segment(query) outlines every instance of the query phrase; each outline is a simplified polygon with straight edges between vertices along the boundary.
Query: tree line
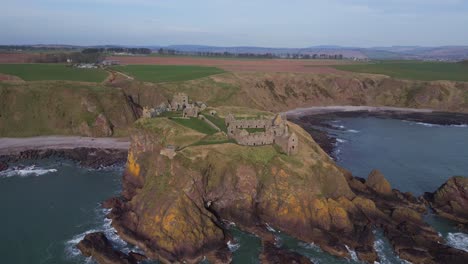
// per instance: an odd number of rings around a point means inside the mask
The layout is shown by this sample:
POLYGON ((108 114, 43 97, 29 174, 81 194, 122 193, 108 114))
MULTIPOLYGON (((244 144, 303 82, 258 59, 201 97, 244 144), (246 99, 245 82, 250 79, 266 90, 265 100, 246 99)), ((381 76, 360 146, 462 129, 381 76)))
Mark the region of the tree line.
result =
POLYGON ((82 52, 86 54, 91 53, 124 53, 136 55, 148 55, 152 53, 151 49, 145 48, 130 48, 116 47, 113 47, 109 48, 88 48, 83 50, 82 52))
POLYGON ((220 52, 188 52, 180 51, 173 49, 167 49, 161 48, 156 52, 160 55, 169 55, 192 56, 208 57, 239 58, 260 58, 273 59, 277 58, 298 59, 344 59, 344 56, 341 54, 320 54, 298 53, 288 53, 284 54, 264 53, 242 53, 220 52))

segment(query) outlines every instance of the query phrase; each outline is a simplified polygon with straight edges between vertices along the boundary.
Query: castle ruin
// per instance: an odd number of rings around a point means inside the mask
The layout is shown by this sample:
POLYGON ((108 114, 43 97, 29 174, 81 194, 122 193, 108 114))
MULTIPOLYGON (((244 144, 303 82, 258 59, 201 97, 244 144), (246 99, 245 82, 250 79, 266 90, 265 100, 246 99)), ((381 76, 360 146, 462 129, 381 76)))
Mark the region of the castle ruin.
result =
POLYGON ((236 141, 239 145, 254 146, 258 146, 276 144, 288 155, 295 155, 298 151, 298 137, 294 132, 290 134, 286 117, 278 113, 273 119, 236 119, 231 113, 225 117, 225 123, 227 128, 228 136, 236 141), (245 129, 259 129, 265 131, 250 133, 245 129))

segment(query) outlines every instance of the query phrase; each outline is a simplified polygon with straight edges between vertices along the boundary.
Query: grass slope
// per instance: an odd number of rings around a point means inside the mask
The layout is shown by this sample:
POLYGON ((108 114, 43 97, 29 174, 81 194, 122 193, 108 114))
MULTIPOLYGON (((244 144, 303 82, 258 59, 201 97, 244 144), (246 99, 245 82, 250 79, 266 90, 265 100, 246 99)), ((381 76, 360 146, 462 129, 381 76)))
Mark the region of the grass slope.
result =
POLYGON ((361 73, 381 74, 400 79, 410 79, 428 81, 442 80, 461 81, 468 81, 468 66, 458 63, 427 62, 411 61, 390 61, 388 62, 382 62, 370 64, 344 65, 334 66, 336 69, 361 73))
POLYGON ((59 81, 48 81, 46 82, 31 82, 10 84, 5 82, 0 82, 0 137, 24 137, 48 135, 81 135, 80 130, 81 124, 93 125, 99 114, 103 114, 113 125, 115 136, 127 136, 127 129, 134 121, 132 110, 128 105, 124 93, 114 88, 88 83, 78 83, 59 81))
POLYGON ((127 74, 132 76, 141 81, 152 82, 156 83, 163 82, 172 82, 185 81, 197 79, 205 77, 216 74, 224 73, 224 71, 218 68, 214 67, 190 66, 166 65, 129 65, 125 66, 120 66, 114 67, 115 70, 120 71, 127 74))
POLYGON ((209 125, 204 121, 197 118, 191 118, 187 119, 181 118, 172 118, 171 120, 186 127, 190 128, 201 133, 203 133, 209 135, 216 133, 217 131, 209 125))
POLYGON ((105 80, 109 73, 101 69, 80 69, 67 66, 63 64, 0 64, 0 73, 17 76, 26 81, 34 81, 55 80, 91 82, 101 82, 105 80))

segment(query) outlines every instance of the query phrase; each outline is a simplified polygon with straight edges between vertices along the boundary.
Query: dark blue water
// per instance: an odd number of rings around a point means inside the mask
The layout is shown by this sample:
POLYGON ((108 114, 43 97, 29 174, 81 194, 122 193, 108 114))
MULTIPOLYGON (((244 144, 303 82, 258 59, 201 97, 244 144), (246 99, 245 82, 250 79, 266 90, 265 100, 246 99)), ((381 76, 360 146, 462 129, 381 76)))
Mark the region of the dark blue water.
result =
POLYGON ((1 263, 23 264, 40 263, 82 263, 86 261, 74 246, 83 237, 85 232, 98 231, 103 231, 115 241, 118 246, 124 247, 125 243, 117 240, 110 225, 110 221, 105 219, 106 212, 100 207, 100 202, 119 193, 122 169, 111 169, 98 171, 81 168, 70 162, 54 160, 44 160, 39 162, 24 161, 19 164, 21 168, 0 172, 0 247, 1 263))
POLYGON ((349 170, 356 176, 366 178, 372 169, 379 169, 391 183, 392 187, 405 192, 409 191, 416 195, 434 191, 449 178, 457 175, 468 176, 468 127, 437 126, 391 119, 365 118, 343 118, 331 124, 344 127, 345 132, 336 132, 339 139, 345 141, 338 143, 337 150, 338 164, 349 170))

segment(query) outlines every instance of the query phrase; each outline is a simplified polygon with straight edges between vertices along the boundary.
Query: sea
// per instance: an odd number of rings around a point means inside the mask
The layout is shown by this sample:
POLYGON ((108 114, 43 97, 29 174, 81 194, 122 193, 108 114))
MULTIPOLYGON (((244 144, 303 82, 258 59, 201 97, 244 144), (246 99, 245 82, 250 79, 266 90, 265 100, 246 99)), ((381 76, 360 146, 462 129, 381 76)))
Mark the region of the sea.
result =
MULTIPOLYGON (((116 235, 110 220, 104 216, 109 212, 101 207, 101 202, 120 193, 123 168, 118 166, 101 169, 91 169, 80 167, 76 163, 61 159, 46 159, 41 161, 24 160, 10 165, 9 169, 0 173, 0 263, 24 264, 39 263, 94 263, 91 259, 83 257, 75 246, 87 233, 99 231, 104 232, 116 248, 125 252, 140 250, 127 244, 116 235)), ((468 176, 468 125, 444 126, 390 119, 353 117, 330 120, 329 133, 338 139, 333 154, 337 163, 351 171, 355 176, 366 177, 372 169, 378 169, 386 176, 393 188, 411 192, 416 196, 435 190, 451 176, 460 175, 468 176)), ((359 263, 355 253, 350 249, 350 259, 340 259, 324 252, 316 245, 298 240, 271 227, 270 231, 276 236, 276 245, 299 253, 309 258, 315 263, 359 263)), ((231 229, 234 239, 227 244, 233 254, 233 263, 244 264, 259 263, 258 256, 261 251, 260 239, 256 236, 239 230, 234 223, 231 229)), ((454 223, 440 218, 430 212, 423 218, 438 231, 448 245, 468 251, 468 235, 456 229, 454 223)), ((376 229, 374 246, 380 258, 380 263, 407 263, 396 256, 381 230, 376 229)))

